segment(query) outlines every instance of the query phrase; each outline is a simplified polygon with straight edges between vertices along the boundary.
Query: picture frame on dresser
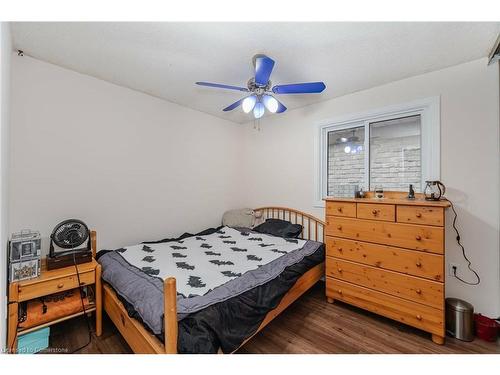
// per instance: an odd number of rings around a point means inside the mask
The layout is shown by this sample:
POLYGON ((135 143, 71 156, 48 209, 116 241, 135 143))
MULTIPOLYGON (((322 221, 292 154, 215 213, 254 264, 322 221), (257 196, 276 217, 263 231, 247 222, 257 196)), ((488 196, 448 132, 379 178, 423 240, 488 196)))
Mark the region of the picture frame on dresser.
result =
POLYGON ((422 194, 416 194, 416 199, 408 200, 404 192, 385 192, 385 198, 375 198, 371 192, 364 198, 326 198, 325 220, 326 266, 326 300, 331 303, 337 300, 362 308, 431 333, 433 342, 444 345, 445 337, 445 211, 450 205, 447 200, 433 201, 426 201, 422 194))

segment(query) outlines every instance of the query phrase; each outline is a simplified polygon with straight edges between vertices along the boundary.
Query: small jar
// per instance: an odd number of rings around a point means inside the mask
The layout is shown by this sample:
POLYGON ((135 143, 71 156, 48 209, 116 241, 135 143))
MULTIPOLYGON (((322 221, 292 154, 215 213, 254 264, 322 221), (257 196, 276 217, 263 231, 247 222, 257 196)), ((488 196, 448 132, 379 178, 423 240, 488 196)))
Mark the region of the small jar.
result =
POLYGON ((375 198, 380 199, 384 198, 384 194, 383 187, 381 186, 375 186, 374 193, 375 191, 375 198))

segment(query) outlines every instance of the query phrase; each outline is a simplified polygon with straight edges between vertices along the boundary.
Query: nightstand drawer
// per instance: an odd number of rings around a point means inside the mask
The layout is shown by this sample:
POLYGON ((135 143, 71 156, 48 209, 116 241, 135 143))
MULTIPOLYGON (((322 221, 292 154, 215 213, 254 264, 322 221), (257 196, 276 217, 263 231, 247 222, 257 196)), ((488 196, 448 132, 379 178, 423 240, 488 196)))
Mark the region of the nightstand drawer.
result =
MULTIPOLYGON (((42 282, 25 283, 18 286, 18 300, 19 302, 28 300, 58 292, 71 289, 78 287, 78 279, 76 274, 68 276, 46 280, 42 282)), ((80 279, 81 285, 89 285, 95 283, 95 272, 93 271, 80 273, 80 279)))

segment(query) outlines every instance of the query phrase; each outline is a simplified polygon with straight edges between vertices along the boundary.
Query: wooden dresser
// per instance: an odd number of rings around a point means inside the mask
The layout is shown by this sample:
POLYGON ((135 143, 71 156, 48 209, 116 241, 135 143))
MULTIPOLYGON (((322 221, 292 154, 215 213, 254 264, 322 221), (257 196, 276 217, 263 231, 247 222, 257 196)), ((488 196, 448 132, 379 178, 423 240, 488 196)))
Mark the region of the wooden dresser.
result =
POLYGON ((445 335, 444 288, 445 270, 445 218, 444 211, 450 204, 446 201, 424 201, 420 196, 415 200, 407 200, 402 193, 389 193, 383 199, 369 198, 352 199, 338 198, 326 199, 326 295, 329 303, 339 300, 410 325, 431 333, 434 343, 443 344, 445 335))

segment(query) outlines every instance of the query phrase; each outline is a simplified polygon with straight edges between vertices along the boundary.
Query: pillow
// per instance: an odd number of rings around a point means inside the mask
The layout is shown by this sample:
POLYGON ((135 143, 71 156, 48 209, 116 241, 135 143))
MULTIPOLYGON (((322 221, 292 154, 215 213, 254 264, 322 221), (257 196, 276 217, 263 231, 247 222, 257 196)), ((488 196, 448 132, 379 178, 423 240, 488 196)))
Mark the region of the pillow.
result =
POLYGON ((302 231, 302 225, 298 224, 293 224, 288 221, 277 219, 267 219, 265 222, 253 228, 253 230, 264 234, 268 234, 280 237, 287 238, 298 238, 302 231))
POLYGON ((242 209, 236 209, 225 212, 222 219, 222 223, 224 226, 235 227, 240 227, 251 228, 255 223, 255 214, 252 208, 244 208, 242 209))

